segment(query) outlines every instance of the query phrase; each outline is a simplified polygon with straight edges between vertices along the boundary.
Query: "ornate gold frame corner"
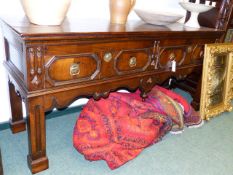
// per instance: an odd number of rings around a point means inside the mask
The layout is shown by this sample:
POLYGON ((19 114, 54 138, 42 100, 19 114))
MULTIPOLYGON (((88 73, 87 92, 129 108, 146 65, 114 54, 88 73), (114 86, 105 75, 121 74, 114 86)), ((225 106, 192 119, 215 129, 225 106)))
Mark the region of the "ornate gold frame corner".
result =
POLYGON ((210 118, 220 114, 221 113, 227 111, 231 111, 233 108, 231 104, 231 100, 233 99, 233 44, 227 43, 220 44, 205 44, 205 53, 203 65, 202 80, 201 94, 200 107, 200 114, 203 119, 209 120, 210 118))

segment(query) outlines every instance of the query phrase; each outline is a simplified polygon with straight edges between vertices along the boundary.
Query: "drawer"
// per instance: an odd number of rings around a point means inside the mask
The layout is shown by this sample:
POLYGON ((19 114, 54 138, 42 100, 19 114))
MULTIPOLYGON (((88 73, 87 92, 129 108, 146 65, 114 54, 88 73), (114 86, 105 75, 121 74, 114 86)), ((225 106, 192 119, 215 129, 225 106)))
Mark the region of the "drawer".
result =
POLYGON ((151 60, 150 51, 150 49, 146 48, 142 49, 138 49, 124 50, 119 51, 119 52, 116 56, 114 62, 114 68, 117 74, 119 75, 145 71, 150 64, 151 60))
POLYGON ((113 79, 119 76, 140 74, 140 73, 148 71, 164 70, 168 70, 170 61, 174 59, 177 63, 177 67, 190 64, 194 64, 198 61, 202 61, 201 53, 203 53, 203 45, 188 45, 186 41, 183 41, 177 45, 174 43, 158 42, 154 42, 154 40, 135 40, 131 41, 124 41, 118 42, 114 41, 104 42, 100 41, 96 43, 92 43, 86 42, 82 43, 60 44, 53 44, 39 47, 27 48, 27 59, 31 68, 36 69, 35 74, 31 74, 31 70, 27 73, 30 74, 29 85, 29 89, 33 90, 52 87, 78 83, 83 83, 92 81, 113 79), (33 49, 33 54, 31 53, 33 49))
POLYGON ((203 58, 203 45, 181 45, 179 46, 173 46, 161 47, 158 54, 159 55, 158 59, 158 63, 157 67, 161 69, 162 68, 168 68, 172 60, 176 61, 176 65, 177 67, 194 63, 201 62, 203 58))
POLYGON ((114 42, 92 43, 75 44, 65 45, 66 44, 58 45, 48 45, 46 48, 46 54, 44 55, 45 71, 45 87, 49 88, 50 87, 71 84, 78 83, 82 83, 99 80, 104 80, 111 79, 120 75, 132 74, 140 72, 145 71, 150 64, 151 60, 150 54, 151 46, 153 42, 149 41, 124 41, 122 42, 114 42))
POLYGON ((160 62, 160 67, 165 67, 168 61, 169 62, 171 60, 175 60, 178 64, 182 62, 185 58, 186 54, 185 51, 185 47, 164 47, 166 48, 162 48, 160 52, 160 57, 159 64, 160 62))
POLYGON ((101 63, 96 54, 90 53, 84 53, 82 54, 77 54, 65 56, 54 56, 45 66, 46 80, 52 85, 56 86, 70 83, 74 83, 83 81, 87 81, 92 80, 96 77, 100 70, 100 65, 101 63))
POLYGON ((104 80, 111 79, 118 76, 129 75, 135 75, 135 73, 165 69, 167 69, 170 61, 174 59, 177 63, 177 66, 187 65, 192 63, 192 58, 195 57, 195 59, 199 58, 199 53, 202 49, 188 45, 184 42, 177 45, 173 43, 163 43, 155 42, 152 40, 146 40, 144 41, 129 41, 115 42, 93 43, 62 45, 51 45, 47 46, 45 56, 44 54, 45 72, 45 87, 48 87, 64 85, 75 83, 88 82, 95 80, 104 80))

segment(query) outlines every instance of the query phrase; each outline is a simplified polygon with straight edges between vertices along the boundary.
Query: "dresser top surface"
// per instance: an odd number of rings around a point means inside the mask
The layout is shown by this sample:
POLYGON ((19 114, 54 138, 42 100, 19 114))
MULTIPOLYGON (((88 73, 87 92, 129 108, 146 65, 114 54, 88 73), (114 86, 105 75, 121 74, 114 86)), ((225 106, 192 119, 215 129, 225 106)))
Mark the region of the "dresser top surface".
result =
POLYGON ((110 24, 109 20, 99 19, 84 19, 66 18, 61 25, 57 26, 50 26, 36 25, 29 22, 26 17, 2 17, 2 24, 12 29, 15 33, 21 37, 33 38, 34 37, 58 37, 65 36, 94 37, 119 36, 149 35, 147 36, 154 35, 159 36, 164 35, 169 36, 169 35, 173 36, 174 34, 187 35, 210 35, 214 33, 217 35, 221 35, 223 32, 222 30, 218 30, 211 28, 202 27, 199 29, 195 28, 187 27, 182 24, 178 23, 174 23, 166 26, 153 25, 145 23, 139 20, 130 20, 124 25, 114 24, 110 24))

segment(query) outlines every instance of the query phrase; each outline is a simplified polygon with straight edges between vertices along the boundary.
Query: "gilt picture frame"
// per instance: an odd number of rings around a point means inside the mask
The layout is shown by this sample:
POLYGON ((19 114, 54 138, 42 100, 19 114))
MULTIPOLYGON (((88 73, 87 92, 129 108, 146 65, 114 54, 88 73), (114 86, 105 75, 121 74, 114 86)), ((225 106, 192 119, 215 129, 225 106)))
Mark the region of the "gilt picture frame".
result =
POLYGON ((226 111, 230 111, 233 109, 231 103, 233 95, 233 43, 223 43, 219 44, 205 44, 205 52, 203 65, 202 78, 201 96, 200 103, 200 114, 202 118, 208 120, 212 117, 216 116, 226 111))

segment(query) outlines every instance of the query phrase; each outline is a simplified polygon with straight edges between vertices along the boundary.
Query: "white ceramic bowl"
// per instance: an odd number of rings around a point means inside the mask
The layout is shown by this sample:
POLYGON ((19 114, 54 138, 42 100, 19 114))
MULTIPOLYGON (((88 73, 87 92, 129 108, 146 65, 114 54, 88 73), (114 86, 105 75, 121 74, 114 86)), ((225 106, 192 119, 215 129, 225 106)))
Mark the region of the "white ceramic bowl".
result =
POLYGON ((164 12, 148 10, 138 9, 134 9, 135 13, 137 14, 140 19, 147 23, 157 25, 166 25, 177 22, 179 20, 184 16, 180 14, 170 13, 172 12, 168 12, 162 11, 164 12))
POLYGON ((25 13, 31 23, 37 24, 40 25, 60 25, 64 19, 70 6, 71 0, 21 0, 21 3, 25 13))
POLYGON ((215 7, 212 6, 203 4, 199 4, 188 2, 179 2, 180 5, 186 10, 191 12, 195 12, 200 13, 205 12, 215 7))

